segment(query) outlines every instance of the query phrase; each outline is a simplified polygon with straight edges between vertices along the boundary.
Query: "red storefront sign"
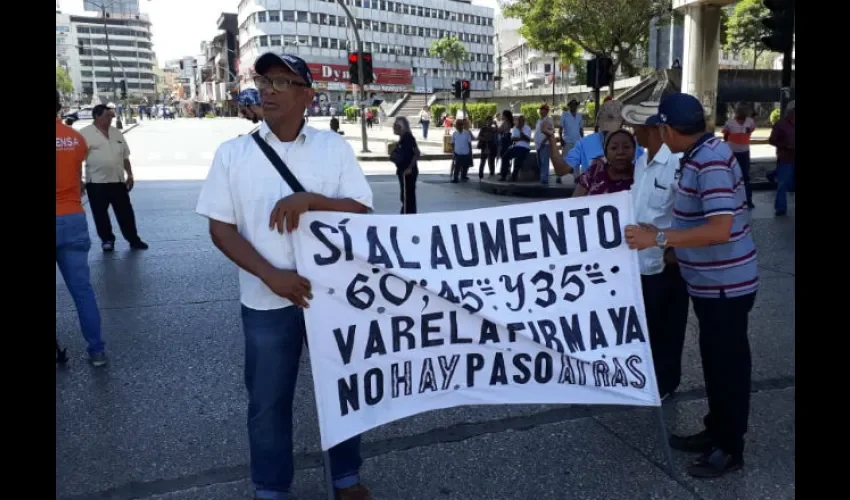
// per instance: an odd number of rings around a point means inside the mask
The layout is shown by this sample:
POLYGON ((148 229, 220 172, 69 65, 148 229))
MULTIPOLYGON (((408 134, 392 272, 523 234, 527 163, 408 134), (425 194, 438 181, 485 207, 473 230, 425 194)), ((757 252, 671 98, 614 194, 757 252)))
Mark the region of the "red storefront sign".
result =
MULTIPOLYGON (((315 82, 342 82, 347 83, 349 79, 348 65, 322 64, 314 63, 308 64, 315 82)), ((374 81, 374 85, 400 85, 407 86, 412 85, 412 77, 410 69, 398 68, 377 68, 373 68, 374 81)))
MULTIPOLYGON (((313 63, 308 63, 314 82, 314 88, 323 91, 353 91, 355 86, 349 83, 348 65, 344 65, 313 63)), ((410 92, 413 88, 413 81, 410 69, 398 68, 373 68, 374 83, 366 86, 366 91, 379 92, 410 92)), ((253 78, 254 70, 253 64, 247 73, 242 74, 242 82, 247 83, 253 78)))

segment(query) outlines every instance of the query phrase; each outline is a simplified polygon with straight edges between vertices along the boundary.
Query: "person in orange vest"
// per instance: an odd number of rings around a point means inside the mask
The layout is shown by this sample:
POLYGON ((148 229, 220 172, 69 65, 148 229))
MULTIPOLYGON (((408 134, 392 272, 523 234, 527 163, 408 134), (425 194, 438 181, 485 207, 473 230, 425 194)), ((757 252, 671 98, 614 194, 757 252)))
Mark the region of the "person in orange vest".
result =
MULTIPOLYGON (((90 280, 90 270, 88 262, 88 256, 91 244, 86 216, 82 203, 82 194, 85 188, 82 178, 82 166, 88 152, 87 143, 81 134, 61 121, 61 97, 57 90, 56 95, 56 262, 76 307, 83 336, 87 343, 90 361, 93 366, 100 367, 106 365, 105 345, 102 339, 101 318, 96 299, 90 280)), ((59 349, 57 339, 57 354, 59 349)))

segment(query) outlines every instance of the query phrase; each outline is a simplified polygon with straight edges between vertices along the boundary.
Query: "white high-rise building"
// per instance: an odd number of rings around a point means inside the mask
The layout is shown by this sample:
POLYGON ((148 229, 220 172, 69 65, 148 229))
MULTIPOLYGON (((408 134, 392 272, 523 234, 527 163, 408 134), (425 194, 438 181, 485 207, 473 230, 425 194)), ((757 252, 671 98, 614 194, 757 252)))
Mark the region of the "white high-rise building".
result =
POLYGON ((108 30, 110 51, 112 56, 115 83, 118 88, 122 80, 126 80, 128 95, 153 99, 156 95, 156 81, 153 69, 156 59, 151 40, 151 24, 146 14, 136 14, 132 15, 112 14, 107 18, 56 13, 57 42, 56 53, 57 63, 68 70, 78 98, 83 101, 91 99, 95 80, 99 95, 112 101, 112 80, 109 67, 104 21, 108 30))
POLYGON ((114 14, 135 15, 140 13, 139 4, 139 0, 84 0, 83 5, 85 11, 97 12, 100 13, 104 8, 107 13, 114 14))
MULTIPOLYGON (((470 0, 345 0, 354 17, 366 52, 372 52, 375 83, 365 89, 374 93, 430 92, 452 88, 452 81, 463 78, 471 81, 471 90, 492 90, 494 67, 494 9, 472 4, 470 0), (448 36, 455 36, 466 48, 470 58, 457 68, 447 66, 428 53, 432 42, 448 36)), ((240 55, 239 74, 242 87, 250 87, 254 62, 259 55, 269 51, 278 51, 297 55, 309 63, 315 82, 313 86, 331 100, 343 99, 353 88, 348 82, 348 52, 357 50, 354 34, 345 13, 335 0, 241 0, 238 9, 240 55)))

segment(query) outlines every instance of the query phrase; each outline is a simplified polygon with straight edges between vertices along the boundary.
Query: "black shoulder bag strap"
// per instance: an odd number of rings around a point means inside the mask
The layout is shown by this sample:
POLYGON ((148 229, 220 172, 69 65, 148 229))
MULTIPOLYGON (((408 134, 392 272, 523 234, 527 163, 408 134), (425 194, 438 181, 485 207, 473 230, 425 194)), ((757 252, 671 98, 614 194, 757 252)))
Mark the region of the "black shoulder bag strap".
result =
POLYGON ((251 134, 254 140, 263 152, 292 190, 296 193, 306 191, 303 186, 293 174, 285 163, 275 151, 260 136, 259 130, 251 134))

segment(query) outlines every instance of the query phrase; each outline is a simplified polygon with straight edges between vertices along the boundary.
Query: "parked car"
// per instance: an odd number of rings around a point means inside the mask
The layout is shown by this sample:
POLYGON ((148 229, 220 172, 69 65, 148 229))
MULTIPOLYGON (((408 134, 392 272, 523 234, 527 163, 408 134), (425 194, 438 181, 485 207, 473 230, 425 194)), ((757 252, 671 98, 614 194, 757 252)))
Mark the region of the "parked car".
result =
POLYGON ((87 106, 82 108, 69 111, 69 112, 62 116, 62 118, 71 118, 75 120, 92 120, 92 106, 87 106))

